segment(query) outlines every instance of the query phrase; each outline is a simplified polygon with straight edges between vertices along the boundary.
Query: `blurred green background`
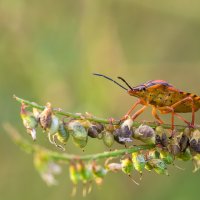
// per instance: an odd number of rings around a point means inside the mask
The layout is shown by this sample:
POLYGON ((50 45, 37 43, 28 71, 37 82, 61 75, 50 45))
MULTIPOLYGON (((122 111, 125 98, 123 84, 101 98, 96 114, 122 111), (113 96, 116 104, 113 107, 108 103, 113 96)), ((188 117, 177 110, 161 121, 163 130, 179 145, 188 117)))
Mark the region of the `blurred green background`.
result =
MULTIPOLYGON (((76 112, 91 112, 98 116, 120 118, 137 99, 128 96, 123 90, 110 82, 91 75, 94 71, 114 77, 122 76, 133 86, 152 79, 165 79, 182 90, 196 93, 200 95, 200 2, 196 0, 170 0, 166 1, 152 0, 59 0, 28 1, 24 0, 0 0, 0 112, 0 123, 11 122, 28 140, 32 142, 22 125, 19 115, 19 104, 12 99, 12 94, 43 104, 49 101, 56 107, 60 107, 67 111, 76 112)), ((86 199, 113 199, 117 200, 124 199, 174 199, 178 200, 199 199, 200 172, 192 174, 192 162, 185 163, 181 162, 177 164, 186 169, 182 171, 170 166, 170 176, 160 176, 154 173, 145 173, 139 187, 132 183, 129 178, 120 173, 107 175, 101 188, 94 186, 92 192, 86 199)), ((65 199, 69 199, 72 187, 68 175, 67 167, 59 178, 60 184, 54 187, 47 187, 33 167, 31 156, 26 154, 11 142, 5 131, 1 127, 0 146, 1 161, 0 172, 0 199, 5 200, 65 199)), ((85 150, 85 154, 107 150, 100 141, 90 140, 85 150)), ((37 143, 55 150, 49 143, 42 132, 38 132, 38 138, 37 143)), ((76 148, 70 143, 67 148, 67 152, 82 153, 80 149, 76 148)), ((149 108, 139 119, 152 120, 149 108)), ((80 187, 78 194, 74 199, 82 199, 80 187)), ((197 123, 200 123, 200 113, 197 112, 197 123)), ((163 116, 165 120, 169 122, 169 116, 163 116)), ((135 180, 140 178, 135 172, 135 180)), ((191 115, 183 115, 189 119, 191 115)))

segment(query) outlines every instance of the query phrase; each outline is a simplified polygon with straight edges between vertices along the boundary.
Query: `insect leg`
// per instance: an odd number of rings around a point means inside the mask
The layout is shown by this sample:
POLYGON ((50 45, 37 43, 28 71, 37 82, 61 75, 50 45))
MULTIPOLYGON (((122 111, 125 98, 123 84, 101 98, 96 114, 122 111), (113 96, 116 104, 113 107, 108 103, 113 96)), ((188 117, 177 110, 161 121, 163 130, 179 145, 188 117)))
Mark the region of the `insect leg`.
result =
POLYGON ((161 124, 165 123, 161 120, 156 111, 156 107, 154 105, 152 108, 152 115, 157 119, 160 124, 161 124))
POLYGON ((135 101, 135 103, 128 111, 121 119, 120 121, 124 121, 123 120, 127 119, 127 118, 137 105, 141 104, 141 101, 139 100, 138 99, 136 103, 135 101))
POLYGON ((144 106, 136 112, 135 111, 134 116, 133 114, 131 118, 134 120, 143 112, 144 112, 144 111, 147 107, 147 105, 144 106))
POLYGON ((187 97, 177 102, 171 106, 173 109, 180 105, 181 104, 185 102, 190 101, 191 102, 192 114, 192 120, 190 125, 193 126, 194 126, 195 116, 195 111, 194 102, 192 98, 191 97, 187 97))

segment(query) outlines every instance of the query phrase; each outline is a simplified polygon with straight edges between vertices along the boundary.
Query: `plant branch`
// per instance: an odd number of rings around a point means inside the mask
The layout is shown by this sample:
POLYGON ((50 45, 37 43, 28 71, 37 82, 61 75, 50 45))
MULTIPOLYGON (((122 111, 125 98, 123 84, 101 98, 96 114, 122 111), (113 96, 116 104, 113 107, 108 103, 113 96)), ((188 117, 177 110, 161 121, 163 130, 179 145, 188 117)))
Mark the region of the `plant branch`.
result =
MULTIPOLYGON (((70 117, 74 119, 87 119, 88 121, 99 122, 97 123, 109 124, 110 122, 110 120, 108 119, 101 118, 87 114, 74 113, 62 111, 62 109, 58 108, 54 108, 53 110, 55 114, 57 114, 63 116, 70 117)), ((36 103, 32 102, 29 101, 18 97, 14 95, 13 94, 13 98, 17 101, 21 103, 23 103, 31 107, 36 108, 40 110, 44 110, 45 108, 45 106, 42 106, 36 103)), ((154 128, 159 125, 155 122, 143 122, 143 123, 144 124, 145 124, 154 128)), ((175 125, 175 128, 178 130, 182 130, 188 126, 184 125, 175 125)), ((162 127, 166 129, 171 129, 171 124, 161 124, 162 127)), ((142 123, 140 122, 134 121, 133 124, 134 127, 139 127, 142 123)), ((119 120, 115 120, 113 123, 113 125, 119 125, 120 121, 119 120)))

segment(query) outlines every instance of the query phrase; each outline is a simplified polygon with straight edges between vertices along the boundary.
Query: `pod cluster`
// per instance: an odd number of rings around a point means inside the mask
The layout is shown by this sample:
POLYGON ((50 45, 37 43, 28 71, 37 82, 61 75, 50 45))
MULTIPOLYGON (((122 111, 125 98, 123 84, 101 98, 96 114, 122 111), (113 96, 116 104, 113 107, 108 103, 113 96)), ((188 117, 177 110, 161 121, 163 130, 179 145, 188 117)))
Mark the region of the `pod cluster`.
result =
POLYGON ((128 143, 132 143, 135 139, 143 142, 147 144, 153 144, 162 148, 170 152, 173 156, 178 157, 184 160, 191 159, 191 154, 189 157, 189 154, 185 155, 185 152, 189 152, 193 155, 200 152, 200 133, 199 129, 194 129, 186 128, 181 131, 174 132, 172 137, 172 133, 170 129, 165 129, 161 126, 157 126, 156 128, 149 127, 151 126, 141 124, 138 128, 133 127, 133 121, 130 117, 122 123, 118 125, 107 124, 107 125, 95 122, 88 121, 87 119, 75 119, 69 118, 65 121, 58 118, 54 113, 50 103, 47 103, 45 109, 41 112, 34 108, 32 112, 28 110, 26 105, 22 103, 20 112, 23 123, 26 128, 28 133, 32 136, 33 140, 37 139, 36 138, 36 129, 38 125, 46 132, 50 142, 56 146, 64 150, 65 149, 61 146, 66 144, 70 136, 77 147, 83 148, 87 145, 88 141, 88 137, 92 138, 96 138, 103 141, 104 144, 110 149, 115 142, 124 145, 128 143), (57 144, 58 141, 61 144, 57 144))
POLYGON ((71 162, 69 168, 69 173, 70 179, 73 184, 73 190, 72 195, 75 195, 78 183, 82 183, 84 185, 83 192, 83 196, 84 196, 91 191, 91 184, 92 182, 96 182, 96 184, 101 184, 108 171, 106 168, 100 165, 98 165, 94 162, 85 164, 83 161, 79 160, 75 161, 75 160, 71 162))

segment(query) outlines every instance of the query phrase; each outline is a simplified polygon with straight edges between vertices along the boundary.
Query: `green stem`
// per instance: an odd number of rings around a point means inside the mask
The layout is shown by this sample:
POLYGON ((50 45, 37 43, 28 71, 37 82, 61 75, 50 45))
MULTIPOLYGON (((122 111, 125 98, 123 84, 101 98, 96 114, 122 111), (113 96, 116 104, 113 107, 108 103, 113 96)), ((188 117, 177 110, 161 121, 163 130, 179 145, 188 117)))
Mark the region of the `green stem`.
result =
MULTIPOLYGON (((63 116, 70 117, 74 119, 83 119, 83 118, 88 120, 91 121, 105 124, 109 124, 110 122, 110 120, 93 116, 85 114, 86 115, 62 111, 62 109, 56 109, 54 108, 53 110, 55 114, 61 115, 63 116)), ((14 95, 13 94, 13 98, 17 100, 18 102, 23 103, 30 106, 31 107, 36 108, 40 110, 44 110, 45 108, 45 106, 38 105, 37 103, 31 102, 27 100, 25 100, 14 95)), ((159 125, 155 122, 145 122, 142 124, 145 124, 150 126, 153 128, 154 128, 159 125)), ((175 128, 178 130, 182 130, 188 126, 184 125, 175 125, 175 128)), ((161 124, 162 127, 167 129, 171 129, 171 124, 161 124)), ((134 121, 133 124, 134 127, 139 127, 142 123, 140 122, 134 121)), ((113 123, 113 125, 119 125, 120 121, 119 120, 115 120, 113 123)))
POLYGON ((23 138, 22 137, 10 124, 4 124, 4 128, 14 142, 15 143, 19 146, 25 151, 29 153, 34 153, 39 151, 43 151, 46 152, 49 157, 50 158, 54 161, 64 161, 69 162, 78 159, 85 161, 96 160, 100 159, 104 159, 114 157, 118 157, 127 154, 140 151, 140 150, 144 150, 151 149, 155 147, 155 145, 146 145, 134 146, 130 148, 123 149, 105 152, 101 153, 86 155, 81 155, 83 156, 77 155, 64 153, 51 151, 46 149, 45 148, 38 145, 32 143, 32 144, 23 138))

